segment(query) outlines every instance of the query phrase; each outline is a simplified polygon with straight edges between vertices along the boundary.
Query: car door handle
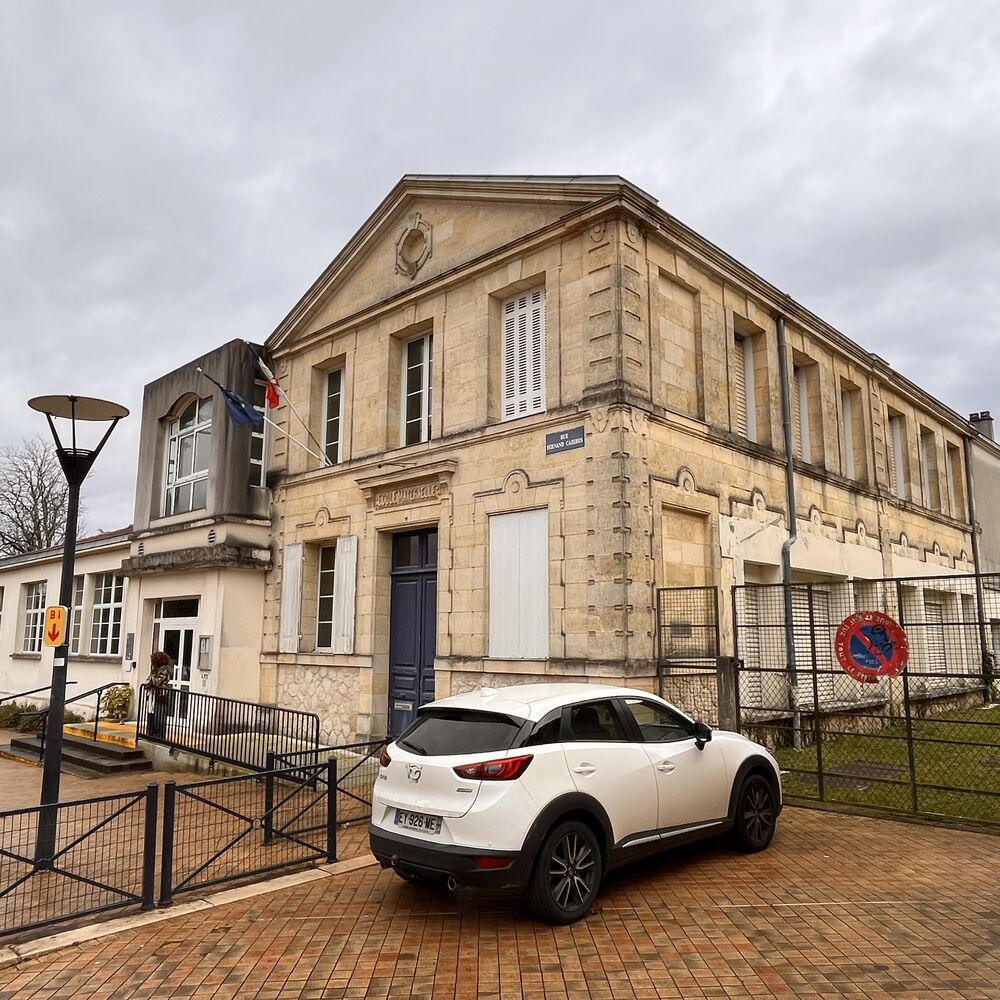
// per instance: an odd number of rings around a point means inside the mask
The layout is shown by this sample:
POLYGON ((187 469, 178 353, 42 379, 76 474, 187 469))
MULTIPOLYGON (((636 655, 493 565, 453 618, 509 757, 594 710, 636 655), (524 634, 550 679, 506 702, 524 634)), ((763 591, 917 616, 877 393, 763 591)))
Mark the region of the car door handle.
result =
POLYGON ((662 773, 669 774, 675 772, 676 766, 672 761, 664 761, 656 764, 656 769, 662 773))
POLYGON ((596 767, 590 764, 585 763, 573 768, 574 773, 587 776, 594 774, 596 771, 596 767))

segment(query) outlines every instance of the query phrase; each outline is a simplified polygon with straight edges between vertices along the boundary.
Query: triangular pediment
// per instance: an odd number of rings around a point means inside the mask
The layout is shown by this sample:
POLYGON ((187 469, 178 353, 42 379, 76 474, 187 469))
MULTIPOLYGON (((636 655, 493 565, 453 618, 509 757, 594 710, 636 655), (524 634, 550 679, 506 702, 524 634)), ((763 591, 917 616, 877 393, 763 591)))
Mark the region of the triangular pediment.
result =
POLYGON ((407 176, 403 178, 267 341, 269 350, 276 350, 315 331, 325 329, 406 292, 518 242, 615 195, 624 188, 639 191, 618 177, 560 178, 468 178, 407 176))

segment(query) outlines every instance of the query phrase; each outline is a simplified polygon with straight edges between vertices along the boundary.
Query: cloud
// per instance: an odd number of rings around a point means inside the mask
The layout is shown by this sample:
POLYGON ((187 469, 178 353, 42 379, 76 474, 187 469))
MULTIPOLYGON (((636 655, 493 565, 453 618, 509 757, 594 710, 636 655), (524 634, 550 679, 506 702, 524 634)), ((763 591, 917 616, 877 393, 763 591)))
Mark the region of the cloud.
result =
MULTIPOLYGON (((0 164, 0 387, 4 417, 0 444, 45 430, 23 402, 34 393, 71 390, 118 399, 138 413, 144 383, 229 338, 265 338, 403 172, 622 173, 659 198, 667 209, 960 411, 1000 406, 995 374, 1000 215, 1000 25, 991 2, 725 2, 703 5, 627 1, 612 9, 572 1, 353 5, 303 2, 93 2, 82 6, 36 0, 0 7, 0 108, 4 123, 0 164)), ((131 520, 138 417, 122 423, 86 488, 91 527, 111 528, 131 520)))

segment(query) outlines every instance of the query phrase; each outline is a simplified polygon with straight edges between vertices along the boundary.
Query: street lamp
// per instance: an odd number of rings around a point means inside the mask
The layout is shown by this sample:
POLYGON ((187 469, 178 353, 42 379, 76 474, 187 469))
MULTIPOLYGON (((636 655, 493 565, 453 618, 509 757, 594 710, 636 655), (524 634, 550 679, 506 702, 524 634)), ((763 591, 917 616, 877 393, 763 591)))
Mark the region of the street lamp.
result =
MULTIPOLYGON (((68 496, 59 602, 64 607, 72 606, 80 487, 118 422, 129 413, 128 408, 109 401, 74 395, 52 395, 32 398, 28 403, 31 408, 45 414, 54 439, 57 455, 68 485, 68 496), (90 449, 79 446, 77 438, 78 421, 110 423, 96 447, 90 449), (70 445, 65 445, 59 436, 54 419, 65 419, 70 421, 70 445)), ((40 806, 54 805, 58 802, 62 756, 68 650, 68 640, 64 637, 64 642, 54 650, 50 699, 47 713, 40 806)), ((56 833, 56 808, 44 809, 40 815, 36 844, 36 867, 45 868, 50 866, 55 853, 56 833)))

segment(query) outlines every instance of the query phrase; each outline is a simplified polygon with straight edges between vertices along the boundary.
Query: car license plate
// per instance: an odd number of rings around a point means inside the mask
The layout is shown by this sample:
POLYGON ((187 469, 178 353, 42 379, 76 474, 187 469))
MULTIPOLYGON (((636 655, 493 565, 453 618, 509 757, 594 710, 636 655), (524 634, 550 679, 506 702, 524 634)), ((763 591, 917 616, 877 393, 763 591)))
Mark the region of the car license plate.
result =
POLYGON ((442 817, 413 812, 396 808, 395 819, 395 824, 406 829, 414 830, 434 835, 440 834, 442 827, 442 817))

